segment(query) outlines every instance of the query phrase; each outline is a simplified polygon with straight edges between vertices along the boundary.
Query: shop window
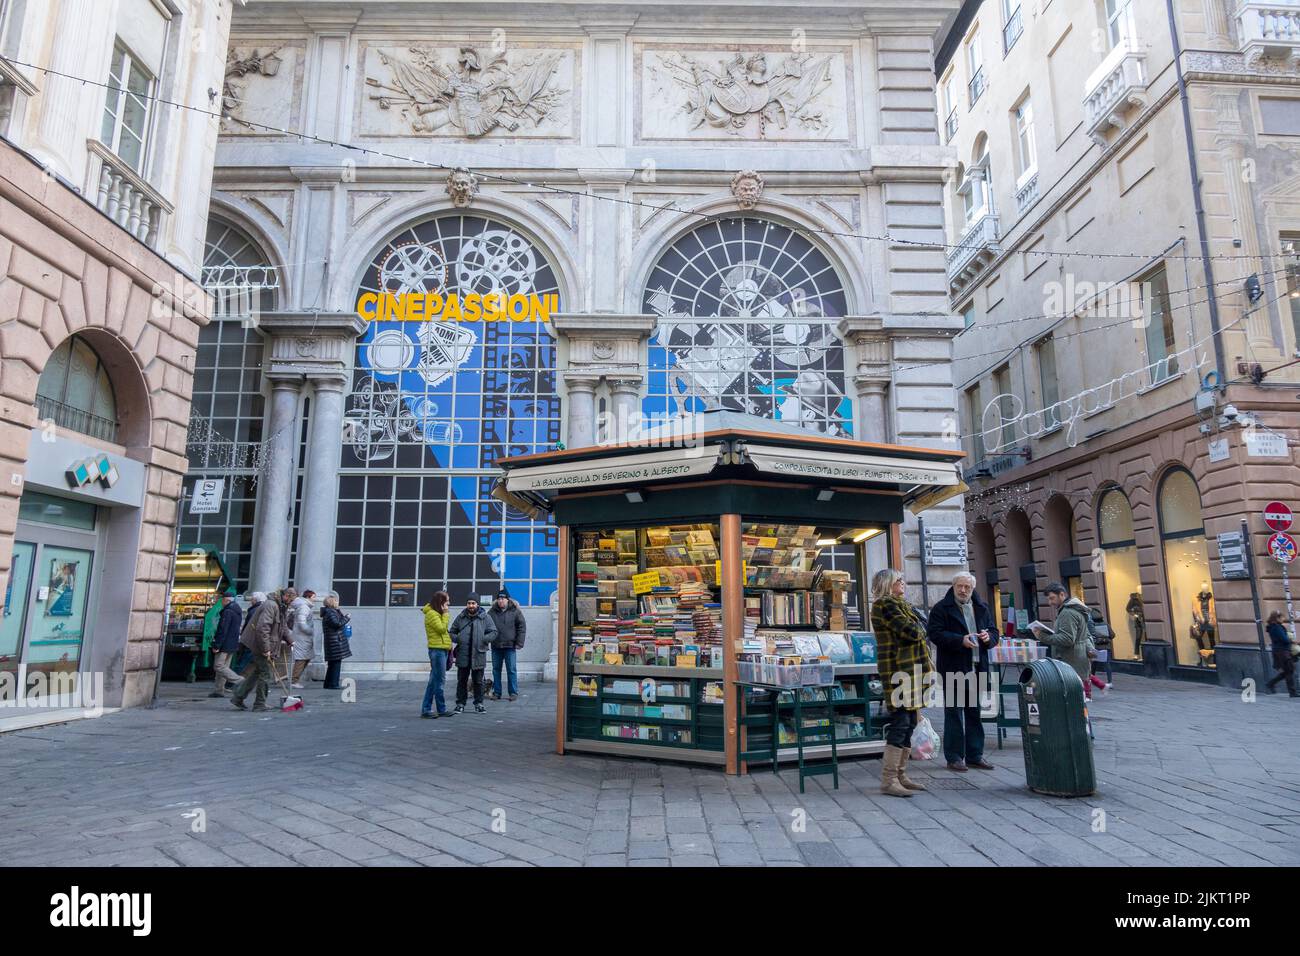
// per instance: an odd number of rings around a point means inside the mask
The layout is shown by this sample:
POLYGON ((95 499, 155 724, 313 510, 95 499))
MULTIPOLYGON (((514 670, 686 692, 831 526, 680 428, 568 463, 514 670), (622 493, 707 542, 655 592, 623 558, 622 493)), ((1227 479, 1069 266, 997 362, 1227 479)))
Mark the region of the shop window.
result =
POLYGON ((773 419, 842 438, 852 434, 852 403, 846 388, 842 343, 835 333, 836 322, 848 312, 843 283, 826 254, 808 237, 785 226, 758 218, 738 217, 705 223, 678 239, 660 256, 646 283, 642 311, 658 316, 658 328, 649 345, 649 374, 642 412, 651 422, 688 413, 725 409, 773 419))
MULTIPOLYGON (((555 388, 555 340, 542 322, 429 322, 373 321, 357 345, 352 391, 347 401, 338 520, 351 542, 361 533, 360 551, 339 551, 334 568, 339 601, 363 606, 422 605, 439 589, 448 589, 455 604, 469 595, 493 595, 503 583, 522 606, 546 606, 558 578, 555 526, 515 511, 490 495, 499 460, 508 456, 552 450, 560 439, 560 402, 555 388), (420 511, 416 550, 395 551, 390 531, 416 504, 420 511), (408 479, 420 479, 418 498, 408 479)), ((437 217, 402 231, 374 254, 357 293, 501 294, 558 295, 556 271, 542 251, 518 230, 498 220, 457 214, 437 217)), ((409 535, 395 543, 409 548, 409 535)))
POLYGON ((19 516, 20 520, 54 525, 88 531, 94 531, 98 508, 94 504, 55 496, 29 490, 22 493, 19 505, 19 516))
POLYGON ((95 350, 80 335, 73 335, 64 341, 50 356, 38 381, 36 406, 39 418, 76 432, 109 441, 116 441, 118 428, 115 396, 108 374, 95 350))
POLYGON ((1184 469, 1173 469, 1165 476, 1160 485, 1158 507, 1163 557, 1168 588, 1176 660, 1180 663, 1206 667, 1215 665, 1214 652, 1218 640, 1217 620, 1212 589, 1207 545, 1204 532, 1200 496, 1193 477, 1184 469))
POLYGON ((1098 505, 1099 539, 1104 558, 1102 583, 1107 619, 1114 633, 1112 652, 1117 659, 1141 659, 1141 644, 1145 638, 1145 622, 1142 606, 1142 589, 1131 507, 1124 493, 1119 488, 1110 488, 1102 493, 1098 505))

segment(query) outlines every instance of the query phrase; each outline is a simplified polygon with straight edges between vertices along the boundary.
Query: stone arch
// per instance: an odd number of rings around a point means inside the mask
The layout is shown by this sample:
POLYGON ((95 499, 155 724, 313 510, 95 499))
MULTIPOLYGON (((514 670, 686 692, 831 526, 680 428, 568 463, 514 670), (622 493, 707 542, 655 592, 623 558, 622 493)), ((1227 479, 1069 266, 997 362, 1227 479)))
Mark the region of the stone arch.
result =
POLYGON ((555 274, 562 309, 566 311, 582 311, 585 307, 578 270, 566 240, 530 208, 498 195, 479 194, 469 207, 455 207, 449 199, 433 200, 428 193, 416 193, 410 201, 390 211, 351 243, 329 286, 328 300, 342 311, 349 312, 355 309, 353 298, 377 252, 405 230, 446 215, 474 216, 497 220, 524 236, 546 256, 555 274))
MULTIPOLYGON (((1016 595, 1016 607, 1025 607, 1029 602, 1029 596, 1021 577, 1021 568, 1034 562, 1032 528, 1029 516, 1023 509, 1015 508, 1008 511, 1004 518, 1004 548, 1006 556, 1006 565, 1010 579, 1012 593, 1016 595)), ((1030 614, 1036 614, 1037 608, 1030 607, 1030 614)))
POLYGON ((624 309, 631 314, 639 313, 650 274, 665 252, 678 240, 713 217, 766 219, 796 231, 818 247, 832 265, 845 293, 847 315, 861 314, 871 309, 873 301, 868 268, 861 266, 862 258, 843 237, 823 235, 817 232, 826 225, 791 202, 778 198, 765 198, 758 210, 742 210, 736 204, 734 198, 729 195, 725 197, 714 196, 683 208, 682 214, 663 222, 634 246, 625 292, 624 309))
POLYGON ((214 194, 210 202, 208 216, 209 224, 214 217, 243 232, 260 251, 268 263, 276 269, 280 276, 281 286, 277 307, 286 308, 293 282, 297 279, 297 270, 291 270, 283 230, 267 215, 252 204, 224 194, 214 194))
POLYGON ((1069 499, 1064 494, 1054 494, 1046 503, 1043 509, 1043 523, 1044 543, 1047 577, 1056 580, 1059 576, 1059 568, 1061 560, 1077 555, 1077 540, 1073 508, 1069 499))
POLYGON ((142 370, 130 348, 116 332, 105 328, 85 327, 55 343, 45 356, 42 371, 55 351, 74 336, 82 340, 95 352, 108 376, 114 394, 118 429, 116 443, 125 447, 128 456, 143 461, 149 461, 152 431, 151 398, 149 387, 142 370))

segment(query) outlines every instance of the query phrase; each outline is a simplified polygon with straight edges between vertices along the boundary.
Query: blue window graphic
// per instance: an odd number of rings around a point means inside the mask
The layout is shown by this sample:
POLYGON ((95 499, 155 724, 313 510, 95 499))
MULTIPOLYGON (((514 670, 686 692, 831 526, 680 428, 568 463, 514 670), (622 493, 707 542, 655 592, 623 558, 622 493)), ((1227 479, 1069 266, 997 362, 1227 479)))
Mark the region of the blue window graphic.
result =
MULTIPOLYGON (((358 343, 353 385, 346 412, 339 512, 339 541, 357 543, 355 555, 339 549, 334 580, 342 603, 363 606, 422 604, 437 590, 447 588, 455 603, 505 587, 521 605, 547 605, 557 581, 555 528, 514 511, 489 495, 499 458, 552 449, 560 439, 559 397, 556 392, 555 341, 541 322, 372 322, 358 343)), ((535 244, 507 224, 480 216, 446 215, 414 226, 395 237, 374 257, 357 293, 516 294, 559 295, 554 269, 535 244)))

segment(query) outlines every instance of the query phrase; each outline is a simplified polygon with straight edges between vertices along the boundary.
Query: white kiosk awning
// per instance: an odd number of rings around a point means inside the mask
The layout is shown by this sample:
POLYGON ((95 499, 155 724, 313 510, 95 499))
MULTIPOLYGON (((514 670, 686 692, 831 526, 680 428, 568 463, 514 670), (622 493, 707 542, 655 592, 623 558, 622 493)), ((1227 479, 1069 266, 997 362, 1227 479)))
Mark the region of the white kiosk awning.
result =
POLYGON ((505 490, 513 495, 522 492, 549 492, 672 479, 707 474, 718 465, 723 445, 703 445, 695 448, 675 449, 617 457, 520 467, 509 470, 504 477, 505 490))
POLYGON ((904 458, 837 453, 816 449, 769 446, 745 442, 741 447, 758 470, 782 475, 840 481, 856 481, 906 486, 923 485, 956 485, 962 483, 956 465, 948 462, 920 461, 904 458))

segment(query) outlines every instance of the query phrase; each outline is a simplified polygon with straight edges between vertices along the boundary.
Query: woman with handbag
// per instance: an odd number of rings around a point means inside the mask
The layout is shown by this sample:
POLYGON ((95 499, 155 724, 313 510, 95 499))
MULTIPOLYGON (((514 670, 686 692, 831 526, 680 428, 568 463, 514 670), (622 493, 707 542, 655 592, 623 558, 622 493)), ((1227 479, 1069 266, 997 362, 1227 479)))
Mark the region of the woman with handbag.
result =
POLYGON ((877 642, 878 672, 885 685, 889 718, 886 728, 886 744, 882 768, 881 789, 883 794, 909 798, 913 791, 924 791, 926 787, 906 777, 905 766, 911 754, 911 741, 923 703, 926 678, 933 670, 929 652, 925 627, 914 609, 905 599, 906 586, 902 572, 894 569, 883 569, 872 578, 872 602, 870 615, 877 642))
POLYGON ((449 630, 450 623, 449 596, 445 591, 437 591, 423 609, 423 613, 431 671, 424 695, 421 711, 421 718, 434 719, 448 715, 444 694, 444 685, 451 658, 452 642, 449 630), (436 701, 437 711, 433 709, 436 701))
POLYGON ((327 663, 327 669, 323 687, 327 690, 335 690, 340 689, 341 662, 352 655, 350 648, 351 627, 350 616, 339 609, 337 594, 332 592, 324 601, 321 617, 324 642, 324 656, 327 663))
POLYGON ((1300 693, 1297 689, 1296 671, 1296 659, 1297 647, 1292 642, 1284 621, 1284 615, 1279 611, 1274 611, 1268 616, 1266 629, 1272 642, 1273 664, 1277 672, 1265 685, 1269 694, 1275 693, 1275 686, 1280 680, 1285 680, 1290 697, 1299 697, 1300 693))

